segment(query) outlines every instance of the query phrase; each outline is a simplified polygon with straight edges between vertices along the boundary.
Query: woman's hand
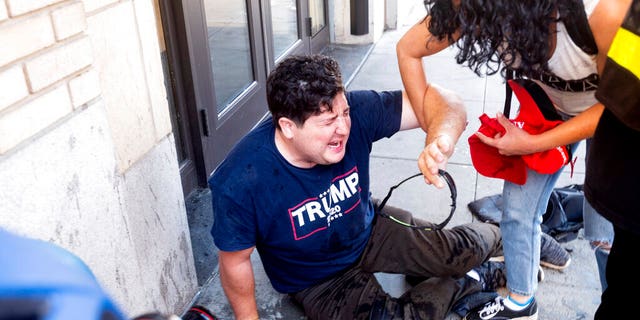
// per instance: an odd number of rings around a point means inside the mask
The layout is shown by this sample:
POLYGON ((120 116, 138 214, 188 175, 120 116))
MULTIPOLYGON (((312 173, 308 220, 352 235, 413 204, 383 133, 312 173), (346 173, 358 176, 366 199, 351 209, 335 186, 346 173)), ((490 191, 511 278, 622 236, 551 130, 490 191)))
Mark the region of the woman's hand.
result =
POLYGON ((536 149, 535 136, 528 133, 506 118, 502 113, 498 113, 496 117, 498 121, 506 130, 504 134, 497 133, 494 137, 489 137, 479 132, 474 133, 484 143, 497 149, 500 154, 508 156, 530 154, 541 151, 536 149))

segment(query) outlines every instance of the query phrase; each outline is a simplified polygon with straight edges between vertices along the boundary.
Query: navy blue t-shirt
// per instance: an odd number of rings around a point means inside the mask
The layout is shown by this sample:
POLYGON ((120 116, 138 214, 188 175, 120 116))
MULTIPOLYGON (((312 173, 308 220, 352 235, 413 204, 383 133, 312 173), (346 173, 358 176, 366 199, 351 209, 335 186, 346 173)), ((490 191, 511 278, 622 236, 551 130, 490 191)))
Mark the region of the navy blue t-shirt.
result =
POLYGON ((214 222, 211 232, 216 246, 222 251, 237 251, 256 246, 266 272, 274 288, 281 293, 297 292, 323 281, 346 269, 358 260, 364 249, 370 235, 374 211, 370 197, 369 166, 372 143, 384 137, 389 137, 399 130, 402 110, 402 95, 400 91, 389 92, 356 91, 345 94, 350 107, 351 127, 344 158, 340 163, 329 165, 317 165, 311 168, 298 168, 288 163, 278 151, 275 145, 275 130, 271 118, 264 120, 237 144, 208 180, 212 195, 214 222))

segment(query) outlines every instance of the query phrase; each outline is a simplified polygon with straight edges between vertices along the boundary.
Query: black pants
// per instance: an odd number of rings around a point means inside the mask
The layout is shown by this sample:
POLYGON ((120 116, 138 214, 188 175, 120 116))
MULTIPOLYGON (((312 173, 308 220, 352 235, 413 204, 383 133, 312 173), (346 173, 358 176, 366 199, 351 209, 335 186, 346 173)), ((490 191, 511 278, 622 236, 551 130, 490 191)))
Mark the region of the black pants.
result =
POLYGON ((640 235, 620 228, 614 225, 614 239, 607 262, 606 269, 606 275, 607 287, 601 297, 601 303, 596 312, 594 319, 601 319, 605 320, 622 318, 626 316, 634 317, 635 311, 634 307, 637 302, 637 295, 634 293, 640 285, 640 277, 637 275, 638 271, 638 266, 634 259, 637 255, 640 242, 640 235))
MULTIPOLYGON (((359 262, 342 274, 316 286, 304 290, 293 295, 294 299, 301 304, 307 316, 311 319, 325 320, 330 319, 342 319, 346 320, 361 319, 443 319, 458 300, 468 294, 482 290, 480 283, 465 276, 467 272, 493 256, 502 255, 501 237, 499 227, 486 223, 475 223, 462 225, 439 231, 428 231, 411 229, 378 215, 375 220, 371 237, 359 262), (380 272, 409 275, 428 278, 397 298, 393 298, 384 291, 375 277, 375 272, 380 272)), ((403 221, 424 225, 424 221, 415 221, 409 212, 386 205, 384 212, 403 221)))

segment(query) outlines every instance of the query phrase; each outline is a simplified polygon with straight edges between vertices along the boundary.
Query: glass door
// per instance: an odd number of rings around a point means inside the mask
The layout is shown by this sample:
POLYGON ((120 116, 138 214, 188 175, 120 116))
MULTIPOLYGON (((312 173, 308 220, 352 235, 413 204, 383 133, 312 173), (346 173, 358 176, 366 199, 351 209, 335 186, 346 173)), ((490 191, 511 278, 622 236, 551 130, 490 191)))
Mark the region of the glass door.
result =
POLYGON ((289 55, 298 54, 319 53, 322 48, 328 44, 329 36, 326 9, 326 0, 268 0, 268 6, 264 8, 267 34, 267 53, 268 55, 267 62, 270 71, 274 64, 289 55))
POLYGON ((243 1, 233 0, 204 0, 204 11, 206 20, 207 40, 209 50, 210 66, 215 89, 216 107, 218 118, 222 118, 225 112, 234 105, 234 101, 256 81, 254 62, 252 55, 251 35, 249 25, 247 3, 243 1))
POLYGON ((260 5, 259 0, 182 0, 178 13, 182 12, 183 22, 185 27, 182 46, 184 59, 188 62, 189 79, 187 95, 191 110, 190 123, 196 133, 193 142, 199 144, 203 163, 200 181, 200 186, 206 186, 206 179, 223 159, 237 141, 253 127, 267 112, 264 85, 266 81, 266 69, 260 5))
POLYGON ((301 22, 300 24, 298 5, 296 0, 270 0, 271 24, 271 41, 273 49, 273 60, 277 61, 287 53, 296 47, 301 45, 302 32, 300 30, 301 22))
POLYGON ((181 166, 181 174, 186 174, 188 167, 190 176, 197 175, 197 181, 184 186, 185 192, 198 186, 205 187, 207 178, 235 144, 239 140, 268 113, 265 88, 267 75, 276 63, 285 57, 294 54, 318 53, 328 43, 329 35, 328 29, 327 0, 158 0, 167 39, 171 79, 176 103, 174 124, 182 128, 176 138, 177 147, 190 147, 191 153, 188 157, 189 166, 181 166))
POLYGON ((328 21, 327 6, 328 8, 327 0, 309 0, 309 16, 310 40, 310 51, 314 53, 320 52, 329 42, 329 34, 328 21))

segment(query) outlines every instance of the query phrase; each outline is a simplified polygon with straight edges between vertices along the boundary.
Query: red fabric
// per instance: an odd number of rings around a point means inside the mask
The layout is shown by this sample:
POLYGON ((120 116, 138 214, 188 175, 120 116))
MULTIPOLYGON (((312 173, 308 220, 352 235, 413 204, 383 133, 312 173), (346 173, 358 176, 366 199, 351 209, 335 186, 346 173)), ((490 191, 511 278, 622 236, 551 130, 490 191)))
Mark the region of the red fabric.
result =
MULTIPOLYGON (((501 155, 496 148, 485 144, 474 134, 469 137, 470 152, 473 165, 479 173, 487 177, 500 178, 521 185, 526 182, 526 166, 521 156, 509 156, 501 155)), ((481 125, 478 131, 489 137, 493 137, 498 133, 505 133, 504 127, 498 123, 497 119, 488 117, 485 113, 480 116, 481 125)))
MULTIPOLYGON (((555 172, 570 161, 570 155, 565 145, 541 152, 519 156, 507 156, 499 154, 497 149, 483 143, 475 134, 468 138, 472 162, 477 171, 484 176, 504 179, 511 182, 522 185, 526 182, 526 166, 541 174, 550 174, 555 172)), ((530 134, 538 134, 551 129, 562 123, 562 120, 546 120, 538 105, 530 93, 531 85, 538 86, 533 82, 524 82, 520 80, 509 80, 509 84, 520 103, 520 110, 518 116, 510 121, 530 134), (522 84, 528 85, 526 89, 522 84)), ((505 130, 499 123, 496 118, 491 118, 484 114, 480 116, 481 125, 478 131, 489 137, 493 137, 498 133, 504 134, 505 130)), ((546 103, 545 108, 554 108, 547 96, 538 98, 538 103, 546 103)), ((542 90, 538 87, 534 89, 542 90)))
MULTIPOLYGON (((518 115, 514 120, 515 123, 522 123, 522 129, 531 134, 538 134, 554 128, 563 122, 560 120, 546 120, 539 108, 544 107, 537 104, 539 103, 547 103, 546 108, 554 108, 550 100, 546 99, 536 102, 527 89, 517 81, 509 80, 509 84, 520 103, 520 110, 518 115)), ((569 154, 565 145, 548 150, 532 154, 522 155, 522 158, 529 168, 541 174, 553 174, 569 162, 569 154)), ((537 85, 533 82, 529 82, 528 85, 537 85)))

